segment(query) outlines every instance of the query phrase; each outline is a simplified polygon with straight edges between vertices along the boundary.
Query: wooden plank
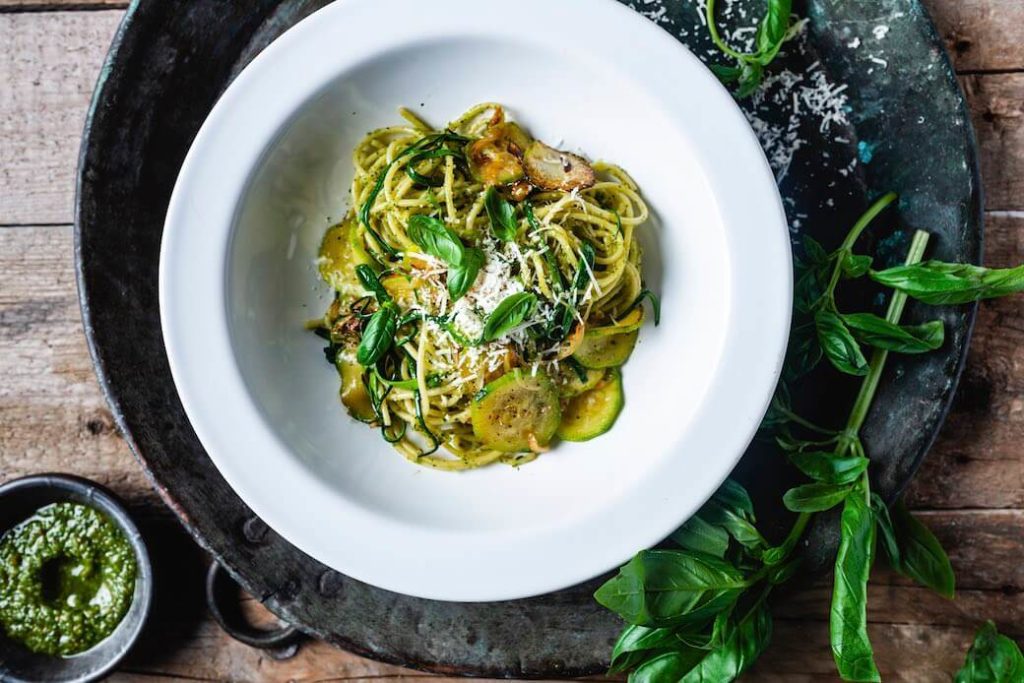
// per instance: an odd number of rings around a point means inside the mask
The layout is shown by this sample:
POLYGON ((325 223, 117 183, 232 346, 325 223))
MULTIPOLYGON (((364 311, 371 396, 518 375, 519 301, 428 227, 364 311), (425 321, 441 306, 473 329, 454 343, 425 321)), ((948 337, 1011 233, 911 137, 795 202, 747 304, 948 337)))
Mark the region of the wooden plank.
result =
POLYGON ((1024 41, 1021 34, 1024 23, 1024 4, 1017 0, 923 0, 923 4, 928 8, 939 32, 943 37, 958 70, 968 71, 1024 69, 1024 41))
POLYGON ((987 209, 1008 211, 1024 209, 1024 73, 977 75, 962 77, 961 81, 969 103, 973 123, 978 140, 987 209))
POLYGON ((83 334, 73 270, 71 226, 58 228, 21 227, 0 229, 0 378, 0 480, 47 470, 76 472, 109 485, 130 498, 157 501, 117 430, 95 379, 83 334))
MULTIPOLYGON (((982 303, 965 370, 954 406, 936 443, 908 491, 908 501, 912 506, 930 508, 1024 508, 1024 372, 1024 299, 1019 296, 982 303)), ((1024 213, 987 215, 985 262, 994 267, 1007 267, 1024 263, 1024 213)))
POLYGON ((67 223, 72 221, 74 183, 77 155, 86 112, 102 61, 121 16, 121 11, 0 14, 0 82, 4 91, 0 101, 0 224, 67 223))
MULTIPOLYGON (((0 224, 66 223, 72 221, 74 172, 83 121, 102 58, 120 18, 120 11, 0 14, 0 44, 7 46, 0 53, 0 80, 11 95, 0 100, 0 224)), ((989 208, 1001 210, 1024 210, 1024 73, 964 77, 982 153, 982 163, 989 208)))

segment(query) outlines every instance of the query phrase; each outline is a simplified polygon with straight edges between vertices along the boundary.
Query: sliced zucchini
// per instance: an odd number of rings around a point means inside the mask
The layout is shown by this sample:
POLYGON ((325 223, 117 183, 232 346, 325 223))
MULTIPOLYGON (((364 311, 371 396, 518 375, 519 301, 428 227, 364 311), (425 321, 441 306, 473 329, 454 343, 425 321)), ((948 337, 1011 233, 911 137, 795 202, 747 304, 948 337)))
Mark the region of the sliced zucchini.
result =
POLYGON ((523 156, 523 164, 528 178, 533 185, 544 190, 558 190, 569 191, 591 187, 596 181, 595 172, 585 159, 577 155, 550 147, 539 141, 533 141, 523 156))
POLYGON ((341 400, 352 416, 360 421, 369 422, 373 420, 375 416, 370 399, 363 381, 364 368, 357 363, 347 361, 340 358, 336 362, 342 382, 341 387, 341 400))
POLYGON ((638 329, 634 331, 622 334, 596 335, 589 331, 585 334, 582 342, 573 357, 587 368, 609 368, 623 365, 632 353, 638 337, 638 329))
POLYGON ((575 370, 563 364, 559 369, 557 384, 560 395, 564 398, 571 398, 594 388, 604 379, 606 371, 602 369, 582 369, 585 379, 581 378, 575 370))
POLYGON ((589 328, 586 334, 594 336, 604 336, 629 333, 639 329, 642 325, 644 320, 644 312, 641 307, 637 307, 617 322, 611 325, 589 328))
POLYGON ((624 405, 624 397, 620 372, 617 368, 609 371, 603 380, 595 387, 569 400, 562 412, 562 418, 557 431, 557 437, 567 441, 586 441, 606 433, 614 424, 624 405))
POLYGON ((485 386, 474 399, 471 406, 471 417, 474 434, 489 448, 504 452, 521 452, 541 449, 548 444, 558 428, 561 417, 558 391, 548 376, 542 370, 533 374, 528 370, 517 368, 503 375, 485 386))
POLYGON ((344 295, 361 296, 363 291, 355 272, 356 265, 365 264, 373 265, 359 236, 354 217, 349 216, 346 220, 330 228, 324 236, 319 251, 319 270, 322 278, 334 289, 344 295))
POLYGON ((407 307, 415 302, 415 292, 417 284, 416 280, 403 274, 396 273, 387 276, 381 279, 381 283, 386 291, 403 307, 407 307))
POLYGON ((500 123, 489 127, 483 137, 468 144, 465 151, 470 172, 477 180, 488 186, 497 186, 509 184, 523 178, 525 174, 521 160, 524 152, 531 142, 529 137, 516 123, 500 123))

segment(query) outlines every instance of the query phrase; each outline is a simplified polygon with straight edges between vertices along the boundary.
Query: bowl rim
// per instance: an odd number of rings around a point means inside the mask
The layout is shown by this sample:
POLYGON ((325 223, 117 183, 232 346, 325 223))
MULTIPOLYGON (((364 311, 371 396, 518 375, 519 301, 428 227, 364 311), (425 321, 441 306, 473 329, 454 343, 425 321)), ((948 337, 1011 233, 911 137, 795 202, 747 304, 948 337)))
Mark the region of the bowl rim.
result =
MULTIPOLYGON (((341 73, 363 61, 367 51, 399 48, 412 21, 416 30, 454 35, 479 29, 458 13, 440 11, 472 5, 476 13, 487 12, 468 0, 435 0, 428 9, 394 0, 349 0, 322 8, 285 33, 247 66, 219 100, 195 139, 178 176, 165 221, 159 271, 160 314, 168 360, 185 411, 207 453, 233 489, 270 526, 303 551, 344 574, 385 589, 430 599, 469 601, 516 599, 554 591, 590 578, 619 565, 638 549, 656 544, 697 510, 731 472, 754 436, 780 376, 789 331, 792 278, 788 227, 773 173, 750 126, 728 92, 692 53, 665 31, 615 0, 526 0, 526 10, 565 26, 564 19, 584 17, 594 43, 628 29, 644 49, 622 57, 633 76, 677 103, 681 95, 667 94, 669 70, 699 85, 708 128, 735 134, 736 140, 718 151, 729 162, 707 172, 719 205, 733 264, 733 300, 720 366, 712 383, 717 407, 730 406, 729 421, 702 405, 694 419, 719 422, 720 461, 711 473, 672 472, 696 482, 701 493, 683 502, 666 503, 677 493, 667 482, 650 494, 645 510, 661 508, 656 521, 634 513, 633 521, 645 524, 643 531, 616 522, 615 530, 631 529, 628 540, 613 538, 599 548, 588 548, 587 569, 559 567, 511 587, 423 581, 386 566, 380 557, 367 561, 365 541, 353 553, 324 549, 310 527, 272 505, 268 482, 258 480, 228 454, 244 446, 287 457, 289 451, 267 424, 241 376, 231 345, 226 276, 237 207, 261 158, 295 113, 341 73), (347 50, 336 50, 316 66, 304 61, 318 45, 330 40, 330 27, 400 7, 405 28, 382 35, 363 35, 347 50), (737 287, 735 273, 747 267, 769 276, 755 286, 737 287), (204 236, 189 228, 190 206, 205 206, 204 236), (638 54, 653 55, 652 63, 667 62, 673 66, 640 76, 638 54), (242 143, 231 131, 241 116, 260 133, 242 143), (303 63, 305 78, 284 84, 280 75, 303 63), (224 184, 213 194, 200 180, 213 172, 224 184), (272 102, 260 89, 263 79, 276 79, 272 102), (186 331, 201 319, 204 339, 186 331), (743 344, 746 337, 759 340, 752 351, 743 344), (723 401, 722 384, 730 386, 732 398, 723 401), (737 231, 737 226, 753 224, 757 230, 737 231), (206 356, 202 371, 194 359, 206 356), (211 367, 219 376, 210 382, 211 367), (232 436, 222 427, 230 422, 232 436)), ((301 488, 307 513, 333 497, 332 507, 341 507, 350 525, 371 530, 377 546, 403 542, 411 531, 404 525, 375 517, 357 506, 345 503, 309 474, 287 466, 274 475, 280 488, 301 488)), ((484 545, 477 554, 498 553, 491 561, 522 567, 514 552, 542 547, 549 567, 571 550, 580 553, 570 526, 540 536, 512 539, 516 549, 498 548, 475 534, 473 541, 484 545)), ((433 575, 459 569, 466 533, 431 534, 433 575)), ((492 36, 512 29, 498 25, 489 27, 492 36)), ((558 39, 583 40, 571 33, 558 39)))
MULTIPOLYGON (((0 504, 7 498, 20 492, 35 489, 55 494, 53 500, 43 506, 62 502, 61 492, 83 495, 89 502, 79 504, 88 506, 106 515, 119 529, 131 544, 136 563, 136 592, 129 610, 109 636, 81 654, 89 652, 116 637, 123 638, 123 643, 101 666, 79 677, 49 679, 61 683, 86 683, 98 680, 111 673, 128 654, 139 639, 144 630, 152 608, 153 588, 153 576, 151 559, 143 536, 123 501, 114 493, 103 485, 78 475, 52 472, 45 472, 16 478, 0 484, 0 504), (141 614, 132 632, 125 631, 128 615, 137 603, 141 614)), ((59 662, 65 659, 33 654, 34 656, 59 662)), ((0 537, 11 530, 13 527, 0 527, 0 537)), ((10 676, 10 681, 22 681, 14 674, 0 670, 10 676)))

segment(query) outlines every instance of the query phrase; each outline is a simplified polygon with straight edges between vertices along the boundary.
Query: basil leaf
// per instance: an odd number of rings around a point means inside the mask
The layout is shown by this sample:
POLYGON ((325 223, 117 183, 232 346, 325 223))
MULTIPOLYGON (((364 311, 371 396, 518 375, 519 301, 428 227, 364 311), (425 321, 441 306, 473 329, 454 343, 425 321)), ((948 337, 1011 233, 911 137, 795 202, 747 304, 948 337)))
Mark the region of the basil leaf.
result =
POLYGON ((739 80, 739 86, 735 94, 736 97, 741 99, 750 95, 757 90, 762 81, 763 75, 763 65, 758 62, 744 62, 742 66, 741 73, 739 80))
POLYGON ((841 266, 844 275, 848 278, 859 278, 866 274, 870 269, 873 262, 873 258, 865 255, 856 255, 848 252, 844 257, 841 266))
POLYGON ((397 328, 397 315, 395 305, 391 302, 386 302, 372 315, 363 332, 357 351, 357 361, 364 366, 370 366, 376 363, 392 346, 397 328))
POLYGON ((949 558, 934 534, 911 514, 902 503, 897 503, 891 510, 892 527, 899 554, 898 564, 894 568, 901 573, 947 598, 953 599, 955 591, 955 577, 949 558))
POLYGON ((748 548, 756 549, 766 547, 768 544, 749 518, 736 508, 728 507, 718 499, 714 498, 702 507, 699 514, 709 523, 721 527, 740 544, 748 548))
POLYGON ((410 218, 407 229, 410 239, 425 252, 443 261, 450 266, 457 266, 461 263, 464 253, 464 247, 459 237, 442 222, 436 218, 424 215, 415 215, 410 218))
POLYGON ((824 353, 836 369, 844 373, 857 376, 865 376, 868 371, 868 364, 857 342, 841 318, 833 312, 826 310, 820 310, 815 314, 814 321, 818 339, 824 353))
POLYGON ((649 657, 650 651, 672 649, 680 646, 681 644, 675 633, 674 629, 664 628, 652 628, 641 626, 629 625, 621 633, 612 651, 610 672, 622 671, 629 666, 627 662, 632 659, 626 655, 647 652, 649 657))
POLYGON ((355 271, 358 279, 364 288, 374 294, 379 304, 392 299, 378 279, 375 271, 369 266, 365 264, 356 265, 355 271))
POLYGON ((828 253, 823 246, 819 242, 809 235, 804 235, 802 239, 805 254, 809 267, 815 267, 822 268, 831 265, 831 259, 828 253))
POLYGON ((807 476, 818 482, 835 485, 844 485, 854 483, 866 469, 870 461, 866 458, 858 456, 848 457, 840 457, 832 453, 822 452, 796 452, 789 455, 790 461, 807 476))
POLYGON ((756 522, 752 500, 744 487, 732 478, 725 480, 713 496, 712 499, 733 510, 746 520, 756 522))
POLYGON ((759 52, 769 54, 774 57, 787 35, 789 29, 792 6, 792 0, 769 0, 767 11, 759 26, 756 43, 759 52))
POLYGON ((895 267, 881 271, 871 271, 870 277, 878 283, 903 292, 914 298, 929 304, 959 304, 1003 296, 1024 290, 1024 265, 1008 269, 989 269, 973 265, 930 261, 919 264, 895 267))
POLYGON ((846 681, 877 682, 881 680, 874 659, 866 623, 867 581, 874 558, 875 536, 875 519, 865 499, 862 487, 858 486, 846 499, 841 518, 841 539, 835 562, 833 595, 830 612, 830 628, 831 646, 839 674, 846 681))
POLYGON ((629 683, 679 683, 683 678, 705 655, 704 651, 692 648, 687 648, 679 651, 667 652, 648 661, 636 669, 629 677, 629 683))
POLYGON ((508 242, 515 239, 518 226, 515 216, 515 208, 499 194, 495 188, 492 186, 487 189, 484 199, 484 207, 489 218, 492 232, 498 239, 508 242))
POLYGON ((967 654, 964 665, 957 673, 954 679, 955 683, 1015 683, 1024 680, 1024 656, 1016 643, 998 632, 993 622, 988 621, 979 630, 967 654))
POLYGON ((899 326, 873 314, 859 313, 842 315, 842 320, 852 332, 854 337, 862 343, 885 350, 908 354, 924 353, 940 348, 944 341, 944 325, 942 321, 937 320, 915 326, 899 326))
POLYGON ((533 311, 537 301, 536 295, 528 292, 520 292, 506 297, 492 312, 488 317, 484 325, 482 338, 485 343, 500 337, 523 323, 533 311))
POLYGON ((787 509, 796 512, 817 512, 830 509, 847 498, 851 489, 847 486, 838 486, 831 484, 815 483, 799 486, 788 490, 783 497, 783 501, 787 509))
POLYGON ((720 646, 709 653, 683 677, 675 679, 682 683, 706 683, 710 681, 726 683, 733 681, 749 668, 766 649, 772 634, 772 624, 770 611, 764 602, 760 602, 747 616, 734 627, 720 646))
POLYGON ((686 549, 720 558, 724 558, 729 546, 729 534, 721 527, 710 523, 698 515, 693 517, 671 535, 670 539, 686 549))
POLYGON ((796 380, 814 370, 820 362, 823 355, 823 351, 818 339, 815 325, 811 322, 793 326, 790 337, 790 341, 784 366, 784 378, 788 381, 796 380))
POLYGON ((718 78, 721 83, 725 85, 731 84, 739 79, 742 73, 742 69, 738 66, 734 66, 718 64, 710 64, 709 68, 718 78))
POLYGON ((470 247, 464 249, 461 261, 457 266, 450 267, 447 276, 447 287, 451 298, 453 302, 461 298, 474 283, 485 260, 483 252, 479 249, 470 247))
POLYGON ((748 548, 757 549, 767 546, 767 542, 754 526, 756 520, 752 501, 744 487, 734 480, 728 478, 698 513, 703 520, 712 525, 720 527, 742 545, 748 548))
POLYGON ((615 612, 630 624, 657 627, 672 626, 709 618, 733 604, 748 584, 741 572, 729 563, 714 557, 684 551, 648 550, 639 553, 614 576, 596 591, 595 598, 601 605, 615 612))
POLYGON ((900 565, 901 557, 899 545, 897 541, 894 527, 888 507, 877 494, 871 493, 871 508, 876 518, 877 529, 881 532, 881 544, 886 553, 890 566, 896 571, 900 565))

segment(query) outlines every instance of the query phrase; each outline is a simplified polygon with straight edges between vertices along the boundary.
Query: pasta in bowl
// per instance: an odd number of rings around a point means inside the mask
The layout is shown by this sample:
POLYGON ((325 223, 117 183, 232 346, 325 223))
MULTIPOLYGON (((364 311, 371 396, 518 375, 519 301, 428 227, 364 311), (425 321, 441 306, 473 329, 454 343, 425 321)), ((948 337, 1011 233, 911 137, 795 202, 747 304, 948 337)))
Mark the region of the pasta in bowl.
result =
POLYGON ((786 342, 791 285, 788 236, 772 174, 742 114, 714 77, 674 39, 614 0, 524 0, 532 30, 507 20, 507 6, 463 1, 348 0, 330 4, 283 35, 255 59, 227 89, 198 134, 177 181, 163 233, 160 273, 161 326, 178 393, 196 434, 219 471, 252 511, 303 552, 350 577, 393 591, 441 600, 500 600, 535 595, 593 577, 670 533, 718 487, 751 439, 771 396, 786 342), (330 347, 357 369, 355 387, 374 381, 382 419, 370 408, 372 427, 348 418, 339 402, 339 374, 323 359, 330 347), (563 385, 594 375, 620 393, 589 394, 596 419, 578 437, 607 432, 582 443, 565 437, 570 404, 563 385), (634 352, 580 379, 568 362, 602 329, 634 352), (561 359, 531 335, 549 327, 541 313, 575 302, 561 359), (512 421, 507 443, 473 429, 474 402, 495 409, 487 397, 504 398, 492 413, 512 421), (369 225, 400 257, 380 245, 358 216, 388 163, 394 160, 367 215, 369 225), (351 267, 337 287, 323 281, 333 247, 351 267), (368 132, 392 127, 405 104, 431 125, 408 121, 363 147, 368 132), (556 409, 518 416, 524 387, 556 409), (458 114, 485 99, 509 105, 501 122, 490 106, 462 121, 458 114), (359 347, 367 335, 383 343, 380 357, 358 364, 359 347), (493 370, 450 362, 454 355, 500 358, 493 370), (663 296, 660 326, 649 299, 630 309, 645 287, 663 296), (382 438, 381 426, 418 462, 411 465, 382 438), (505 354, 478 342, 488 324, 505 354), (514 240, 494 233, 492 214, 503 232, 509 214, 514 240), (642 49, 618 50, 625 30, 642 49), (489 158, 505 162, 472 172, 469 165, 489 158), (374 315, 386 333, 365 335, 374 315), (421 431, 416 405, 439 448, 421 431), (470 282, 475 249, 485 257, 470 282), (474 312, 477 291, 495 286, 474 312), (452 342, 449 327, 471 343, 452 342), (513 465, 552 448, 523 467, 513 465), (565 31, 584 20, 586 31, 565 31), (466 468, 455 476, 440 467, 466 468))
POLYGON ((335 295, 323 318, 309 324, 328 343, 324 353, 341 375, 341 399, 351 416, 379 430, 383 438, 414 463, 447 470, 469 469, 497 462, 520 466, 550 448, 553 440, 585 441, 607 432, 624 405, 620 368, 632 353, 644 316, 643 302, 651 300, 657 322, 661 302, 643 285, 640 244, 633 236, 650 215, 635 183, 620 167, 552 148, 509 120, 502 105, 484 102, 437 131, 407 108, 401 111, 408 124, 377 129, 360 141, 353 154, 352 206, 343 221, 327 230, 320 248, 318 270, 335 295))

